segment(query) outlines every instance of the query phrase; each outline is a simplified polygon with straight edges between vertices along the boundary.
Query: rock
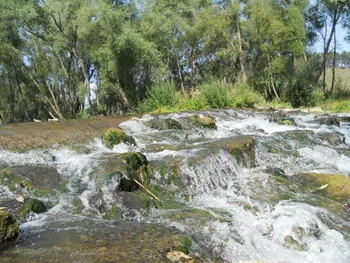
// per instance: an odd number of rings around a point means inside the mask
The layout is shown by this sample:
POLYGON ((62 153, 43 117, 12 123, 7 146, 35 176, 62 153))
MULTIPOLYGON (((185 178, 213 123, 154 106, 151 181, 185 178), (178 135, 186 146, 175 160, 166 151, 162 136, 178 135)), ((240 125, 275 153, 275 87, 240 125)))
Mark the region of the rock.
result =
POLYGON ((230 153, 236 159, 238 163, 246 167, 255 167, 256 163, 255 154, 255 139, 250 136, 235 136, 235 137, 221 140, 211 143, 202 145, 208 147, 211 151, 214 149, 220 150, 224 150, 230 153))
POLYGON ((123 191, 133 191, 139 188, 138 184, 134 181, 134 179, 143 184, 149 182, 148 169, 148 162, 146 158, 142 153, 138 152, 129 152, 131 153, 115 154, 115 153, 102 156, 100 160, 100 164, 99 168, 95 172, 103 181, 101 187, 106 184, 110 185, 112 179, 116 177, 120 177, 120 181, 119 183, 118 190, 123 191))
POLYGON ((37 199, 31 199, 27 200, 21 208, 20 208, 18 213, 20 218, 21 219, 23 220, 28 213, 33 212, 39 214, 37 213, 42 213, 47 211, 47 208, 45 204, 41 201, 37 199))
POLYGON ((293 118, 279 117, 275 118, 273 118, 268 121, 273 122, 280 124, 278 125, 284 125, 295 126, 296 124, 293 118))
POLYGON ((152 120, 147 124, 153 129, 162 130, 182 130, 183 128, 180 122, 170 118, 162 119, 156 118, 152 120))
POLYGON ((105 146, 110 149, 112 149, 114 145, 116 145, 122 142, 131 145, 136 145, 134 138, 126 134, 119 128, 109 128, 104 134, 102 138, 102 141, 105 146))
POLYGON ((195 115, 190 117, 190 120, 193 125, 201 128, 216 129, 217 129, 216 123, 214 118, 210 116, 205 116, 195 115))
POLYGON ((122 191, 126 191, 130 192, 139 189, 139 185, 135 182, 135 180, 142 184, 146 181, 147 173, 147 167, 148 163, 146 158, 142 153, 136 152, 132 152, 134 153, 127 153, 122 155, 121 158, 126 164, 127 165, 126 169, 126 173, 124 172, 119 184, 118 189, 118 190, 122 191))
POLYGON ((338 118, 334 116, 328 116, 324 118, 321 118, 320 120, 320 124, 323 125, 331 126, 335 126, 339 127, 340 125, 338 118))
POLYGON ((334 174, 309 173, 301 173, 303 174, 298 174, 291 177, 291 181, 298 186, 298 187, 302 192, 318 194, 338 202, 345 204, 350 202, 350 178, 346 176, 334 174))
POLYGON ((284 240, 283 246, 290 249, 294 250, 303 251, 307 251, 307 245, 305 244, 301 244, 291 236, 289 235, 285 237, 284 240))
MULTIPOLYGON (((121 262, 145 262, 160 263, 171 262, 166 258, 166 254, 171 251, 180 251, 186 254, 182 249, 191 249, 191 240, 185 236, 178 230, 173 227, 168 227, 158 224, 144 223, 133 221, 111 221, 91 219, 84 217, 80 217, 73 220, 54 220, 44 227, 40 226, 30 226, 22 235, 23 240, 29 240, 26 242, 20 242, 16 248, 1 254, 0 259, 1 263, 24 262, 121 262)), ((197 262, 207 262, 204 260, 198 260, 197 262)))
POLYGON ((14 216, 11 214, 5 211, 0 210, 0 251, 9 247, 13 245, 17 240, 19 236, 20 230, 17 222, 14 216))
POLYGON ((168 252, 166 256, 170 261, 174 263, 181 262, 185 262, 187 263, 194 262, 193 259, 182 252, 178 251, 170 251, 172 252, 168 252))

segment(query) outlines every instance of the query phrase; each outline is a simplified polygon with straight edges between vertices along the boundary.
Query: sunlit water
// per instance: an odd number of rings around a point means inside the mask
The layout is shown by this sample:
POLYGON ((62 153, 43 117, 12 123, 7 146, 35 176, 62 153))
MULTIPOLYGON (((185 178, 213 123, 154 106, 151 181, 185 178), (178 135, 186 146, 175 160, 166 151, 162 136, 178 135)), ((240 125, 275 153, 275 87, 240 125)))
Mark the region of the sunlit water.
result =
MULTIPOLYGON (((186 207, 209 211, 215 220, 211 220, 200 226, 172 221, 163 214, 167 212, 155 210, 147 218, 139 214, 132 219, 175 226, 195 239, 196 243, 228 262, 235 262, 251 260, 263 260, 271 262, 337 262, 342 263, 350 262, 350 242, 341 231, 334 229, 327 222, 335 220, 350 230, 350 222, 330 214, 323 208, 287 199, 274 203, 258 197, 261 193, 265 195, 269 193, 258 189, 269 187, 269 177, 264 171, 265 167, 282 168, 288 177, 301 172, 327 172, 350 176, 350 155, 345 153, 350 151, 350 126, 346 123, 341 123, 340 127, 320 125, 313 114, 299 113, 291 114, 297 126, 280 125, 272 121, 272 113, 227 110, 200 113, 216 118, 217 130, 194 128, 190 130, 160 131, 149 128, 145 123, 155 118, 147 114, 141 118, 135 118, 121 124, 124 131, 135 138, 138 146, 119 145, 110 150, 103 146, 99 138, 87 146, 92 150, 87 154, 80 154, 68 148, 51 149, 44 151, 32 151, 25 153, 15 153, 0 151, 0 162, 10 165, 42 164, 55 166, 61 177, 69 181, 67 193, 61 195, 57 205, 44 214, 32 216, 28 223, 22 224, 23 229, 46 223, 48 219, 69 211, 73 198, 79 198, 84 206, 83 215, 100 219, 99 211, 89 205, 89 200, 96 192, 96 182, 92 176, 94 169, 100 165, 100 157, 107 153, 122 153, 132 151, 142 151, 149 161, 162 161, 167 162, 170 158, 181 157, 180 173, 190 199, 179 197, 186 207), (230 154, 224 151, 210 152, 194 165, 187 161, 201 152, 202 144, 239 135, 252 135, 256 140, 256 157, 257 167, 253 168, 242 167, 230 154), (146 150, 149 144, 160 144, 186 146, 182 149, 151 152, 146 150), (322 134, 336 132, 339 136, 339 143, 333 146, 322 134), (285 246, 285 238, 291 238, 299 243, 293 247, 285 246), (289 135, 296 130, 306 133, 300 139, 289 135), (278 148, 284 153, 269 151, 268 147, 278 148), (257 209, 244 209, 244 206, 254 207, 257 209)), ((109 185, 105 185, 102 189, 106 203, 113 197, 112 193, 119 182, 118 178, 113 179, 109 185)), ((162 116, 158 118, 172 118, 182 122, 192 113, 177 113, 162 116)), ((0 198, 15 198, 14 194, 6 187, 0 187, 0 198)))

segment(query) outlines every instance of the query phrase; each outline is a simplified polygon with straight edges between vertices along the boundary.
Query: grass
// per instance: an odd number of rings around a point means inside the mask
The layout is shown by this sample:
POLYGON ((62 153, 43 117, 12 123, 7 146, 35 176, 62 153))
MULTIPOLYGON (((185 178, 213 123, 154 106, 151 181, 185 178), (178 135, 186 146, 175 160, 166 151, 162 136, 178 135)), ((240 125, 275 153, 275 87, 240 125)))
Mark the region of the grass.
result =
MULTIPOLYGON (((349 91, 350 93, 350 68, 346 69, 336 68, 335 73, 336 80, 335 85, 335 92, 337 92, 339 90, 345 91, 349 91)), ((330 90, 331 86, 332 76, 332 69, 327 69, 326 72, 326 86, 327 90, 330 90)))

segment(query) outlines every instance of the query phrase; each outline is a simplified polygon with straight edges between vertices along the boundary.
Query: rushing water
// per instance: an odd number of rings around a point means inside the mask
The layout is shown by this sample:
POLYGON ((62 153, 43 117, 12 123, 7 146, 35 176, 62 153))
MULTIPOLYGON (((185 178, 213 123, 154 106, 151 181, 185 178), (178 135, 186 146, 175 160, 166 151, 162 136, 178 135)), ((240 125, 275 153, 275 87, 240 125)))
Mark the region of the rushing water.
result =
MULTIPOLYGON (((152 183, 161 187, 177 188, 169 180, 165 180, 168 174, 162 175, 156 165, 161 163, 165 164, 177 163, 184 190, 177 191, 176 198, 182 207, 170 209, 152 209, 151 213, 145 213, 124 211, 124 218, 139 221, 174 226, 189 235, 198 246, 225 262, 235 262, 253 260, 262 260, 272 262, 350 262, 350 221, 346 218, 333 213, 308 201, 312 196, 301 194, 296 197, 280 197, 286 194, 272 181, 266 170, 270 168, 282 168, 287 179, 300 172, 320 172, 350 176, 350 123, 341 122, 340 127, 321 125, 314 114, 295 112, 288 115, 297 125, 281 125, 271 120, 277 116, 275 112, 259 112, 226 110, 199 113, 215 117, 217 129, 213 130, 193 127, 188 130, 158 130, 150 128, 146 123, 156 118, 164 119, 171 118, 183 123, 193 113, 177 113, 154 117, 147 115, 124 122, 120 126, 125 132, 135 138, 137 145, 133 147, 121 144, 110 150, 104 147, 99 138, 88 146, 89 152, 82 154, 67 148, 51 149, 43 151, 32 151, 25 153, 13 153, 0 150, 0 162, 9 166, 48 165, 56 168, 61 178, 68 182, 66 192, 55 196, 54 207, 44 214, 32 216, 22 227, 24 231, 43 225, 51 224, 52 218, 70 218, 74 213, 73 200, 79 199, 83 207, 79 212, 79 216, 102 220, 99 210, 89 202, 96 194, 97 185, 96 170, 101 164, 102 157, 109 153, 122 153, 132 151, 139 151, 145 154, 150 164, 154 166, 152 183), (214 150, 216 142, 245 135, 253 136, 256 143, 255 149, 256 167, 244 167, 230 154, 224 150, 214 150), (153 151, 151 146, 162 145, 164 150, 153 151), (183 214, 184 218, 179 219, 178 214, 183 214)), ((115 189, 119 182, 117 176, 102 188, 104 202, 108 205, 113 201, 115 189)), ((0 199, 10 199, 17 195, 7 188, 0 186, 0 199)))

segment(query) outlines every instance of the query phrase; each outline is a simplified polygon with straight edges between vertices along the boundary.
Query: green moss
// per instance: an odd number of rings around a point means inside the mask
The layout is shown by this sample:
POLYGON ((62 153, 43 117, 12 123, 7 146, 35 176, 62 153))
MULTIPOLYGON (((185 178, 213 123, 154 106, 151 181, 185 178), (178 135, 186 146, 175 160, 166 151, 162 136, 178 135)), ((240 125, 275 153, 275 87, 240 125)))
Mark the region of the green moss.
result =
POLYGON ((247 167, 255 167, 256 163, 255 154, 255 140, 253 137, 245 136, 241 136, 243 137, 239 137, 219 142, 218 146, 222 147, 222 149, 227 151, 236 159, 238 163, 242 164, 247 167))
POLYGON ((136 145, 134 138, 126 134, 119 128, 109 128, 104 134, 102 138, 102 141, 104 145, 108 148, 112 149, 114 146, 122 142, 123 142, 130 145, 136 145))
POLYGON ((10 168, 4 168, 0 170, 0 185, 2 185, 6 186, 13 192, 17 192, 23 188, 26 188, 27 190, 32 188, 31 182, 26 179, 22 178, 22 177, 17 175, 10 170, 10 168))
POLYGON ((12 245, 16 241, 19 236, 20 229, 19 228, 18 224, 15 219, 14 216, 7 212, 0 210, 0 251, 12 245))
POLYGON ((277 123, 281 125, 285 125, 294 126, 296 125, 294 120, 292 119, 279 119, 277 123))
POLYGON ((76 144, 78 145, 70 145, 69 148, 70 149, 73 151, 74 151, 79 154, 88 154, 92 153, 93 149, 90 147, 86 145, 76 144))
POLYGON ((210 116, 203 116, 193 115, 195 116, 191 116, 190 119, 193 125, 203 128, 213 129, 217 129, 216 123, 214 118, 210 116))
POLYGON ((189 238, 185 236, 179 236, 180 241, 182 245, 182 248, 181 246, 180 251, 186 254, 189 254, 189 252, 192 246, 192 240, 189 238))
POLYGON ((80 198, 76 197, 72 200, 72 202, 71 203, 73 207, 72 213, 75 214, 81 214, 82 212, 85 208, 85 207, 80 198))
POLYGON ((45 204, 41 201, 37 199, 30 199, 25 202, 25 203, 20 209, 18 213, 19 216, 22 221, 28 213, 31 212, 38 213, 42 213, 47 211, 47 208, 45 204))
POLYGON ((168 219, 171 221, 173 221, 185 224, 195 228, 198 228, 203 227, 213 220, 215 220, 215 217, 209 212, 205 210, 195 209, 188 209, 186 210, 178 210, 170 212, 167 214, 163 215, 163 218, 168 219))
POLYGON ((121 209, 118 205, 118 203, 114 203, 111 208, 107 209, 104 213, 103 215, 103 219, 108 220, 114 220, 119 219, 121 218, 123 213, 121 209))
POLYGON ((285 237, 284 240, 283 246, 287 248, 296 250, 301 251, 305 251, 307 250, 307 246, 305 244, 301 244, 291 236, 289 235, 285 237))
POLYGON ((350 202, 350 178, 346 176, 333 174, 309 173, 305 173, 303 174, 299 174, 292 177, 292 181, 296 183, 303 192, 310 193, 318 194, 339 202, 350 202))
POLYGON ((34 189, 33 192, 32 192, 35 197, 40 198, 45 198, 49 197, 56 196, 56 193, 54 189, 48 188, 43 188, 39 189, 34 189))
POLYGON ((183 128, 181 124, 177 121, 173 119, 169 118, 163 119, 156 118, 152 120, 151 120, 149 124, 149 125, 152 129, 163 130, 182 130, 183 128))
POLYGON ((118 169, 109 173, 114 175, 117 173, 123 174, 119 184, 118 189, 122 191, 127 191, 129 192, 134 190, 139 189, 139 185, 135 181, 135 180, 142 184, 149 183, 148 168, 148 162, 146 158, 142 153, 138 152, 132 152, 130 153, 120 154, 117 159, 116 162, 118 169))

